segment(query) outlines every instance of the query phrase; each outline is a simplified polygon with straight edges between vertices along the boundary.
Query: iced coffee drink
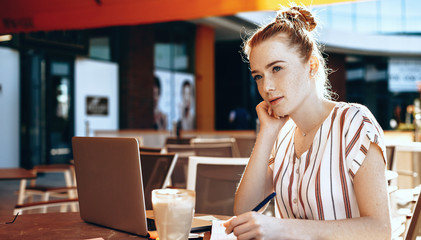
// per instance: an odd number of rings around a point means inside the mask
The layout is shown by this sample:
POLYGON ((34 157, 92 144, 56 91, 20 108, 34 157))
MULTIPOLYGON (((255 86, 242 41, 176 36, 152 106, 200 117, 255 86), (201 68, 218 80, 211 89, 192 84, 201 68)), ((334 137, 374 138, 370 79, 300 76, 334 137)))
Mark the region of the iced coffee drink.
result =
POLYGON ((152 199, 153 209, 156 227, 158 232, 158 236, 160 240, 187 240, 188 238, 194 213, 195 203, 195 192, 191 190, 179 189, 157 189, 152 191, 152 199))

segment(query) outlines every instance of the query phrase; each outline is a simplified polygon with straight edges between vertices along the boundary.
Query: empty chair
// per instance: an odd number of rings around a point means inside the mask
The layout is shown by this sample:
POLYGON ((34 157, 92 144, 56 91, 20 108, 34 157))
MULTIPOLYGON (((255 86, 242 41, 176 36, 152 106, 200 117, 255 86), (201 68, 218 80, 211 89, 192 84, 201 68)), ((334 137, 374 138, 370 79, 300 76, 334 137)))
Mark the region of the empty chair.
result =
POLYGON ((421 236, 421 194, 419 194, 418 199, 416 202, 409 224, 408 229, 406 233, 405 240, 413 240, 417 239, 418 236, 421 236))
POLYGON ((143 182, 145 201, 145 208, 151 210, 152 208, 151 196, 152 190, 156 189, 165 188, 170 181, 173 170, 179 156, 175 153, 170 153, 164 154, 148 152, 140 152, 140 156, 143 182))
POLYGON ((186 186, 187 165, 188 161, 188 157, 196 155, 196 153, 193 147, 189 144, 168 144, 165 148, 166 153, 167 152, 174 152, 178 154, 178 160, 176 164, 173 172, 171 176, 171 183, 172 187, 181 188, 185 188, 186 186))
MULTIPOLYGON (((191 145, 196 146, 207 146, 211 145, 216 146, 215 144, 222 144, 231 145, 231 156, 234 157, 239 157, 240 155, 235 138, 229 138, 231 137, 225 138, 209 138, 197 137, 191 139, 191 145)), ((208 156, 210 155, 208 154, 196 154, 199 156, 208 156)), ((209 156, 214 156, 215 155, 211 155, 209 156)), ((223 157, 225 156, 220 156, 223 157)))
POLYGON ((236 143, 239 151, 239 157, 250 157, 256 141, 256 136, 254 135, 248 136, 235 136, 236 143))
POLYGON ((202 144, 198 145, 176 144, 170 144, 166 145, 166 151, 178 153, 179 158, 174 170, 171 180, 174 187, 182 188, 186 188, 186 181, 187 171, 188 157, 193 156, 198 156, 221 157, 233 157, 232 144, 228 143, 216 143, 214 144, 202 144))
POLYGON ((196 190, 196 203, 195 212, 200 213, 227 215, 231 216, 234 215, 233 210, 235 193, 245 168, 248 162, 249 158, 230 158, 208 157, 200 157, 194 156, 189 157, 188 170, 187 189, 196 190))
POLYGON ((166 145, 167 152, 175 152, 180 154, 178 155, 189 156, 201 156, 224 157, 234 157, 233 145, 230 143, 210 143, 206 144, 197 144, 193 145, 175 144, 170 144, 166 145))
POLYGON ((421 142, 406 142, 408 143, 390 144, 386 146, 387 154, 391 153, 388 156, 388 169, 391 170, 396 171, 400 177, 405 177, 408 179, 412 180, 412 184, 409 188, 413 188, 421 184, 419 177, 417 166, 421 155, 421 142), (397 169, 397 164, 401 163, 407 161, 410 165, 410 169, 397 169))
POLYGON ((162 152, 162 148, 154 147, 150 147, 140 146, 139 149, 141 152, 149 152, 160 153, 162 152))
MULTIPOLYGON (((73 164, 51 164, 49 165, 39 165, 34 167, 33 170, 37 175, 41 174, 45 174, 58 173, 63 174, 65 185, 61 186, 47 185, 42 185, 37 182, 38 179, 31 180, 30 184, 25 189, 22 196, 18 196, 18 200, 17 204, 21 205, 25 203, 38 202, 38 201, 47 202, 51 200, 51 198, 72 199, 77 198, 76 184, 75 179, 74 168, 73 164), (33 198, 39 195, 39 200, 35 199, 33 198)), ((76 211, 75 205, 71 210, 76 211)), ((43 212, 47 211, 45 207, 43 212)), ((64 208, 61 210, 64 211, 64 208)))
POLYGON ((165 143, 165 145, 172 144, 181 144, 190 145, 190 140, 191 142, 192 137, 167 137, 165 143))

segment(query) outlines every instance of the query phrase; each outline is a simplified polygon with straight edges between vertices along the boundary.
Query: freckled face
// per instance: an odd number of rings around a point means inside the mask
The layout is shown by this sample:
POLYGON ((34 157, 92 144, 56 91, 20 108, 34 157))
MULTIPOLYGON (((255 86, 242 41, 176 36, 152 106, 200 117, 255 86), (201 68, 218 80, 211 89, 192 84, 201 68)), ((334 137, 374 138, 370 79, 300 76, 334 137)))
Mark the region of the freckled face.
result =
POLYGON ((308 95, 315 91, 310 89, 314 88, 309 76, 310 66, 307 62, 305 64, 294 48, 287 46, 287 39, 281 35, 265 40, 252 48, 249 56, 251 72, 253 77, 256 82, 259 92, 262 97, 273 110, 276 115, 280 116, 291 115, 306 99, 308 95))

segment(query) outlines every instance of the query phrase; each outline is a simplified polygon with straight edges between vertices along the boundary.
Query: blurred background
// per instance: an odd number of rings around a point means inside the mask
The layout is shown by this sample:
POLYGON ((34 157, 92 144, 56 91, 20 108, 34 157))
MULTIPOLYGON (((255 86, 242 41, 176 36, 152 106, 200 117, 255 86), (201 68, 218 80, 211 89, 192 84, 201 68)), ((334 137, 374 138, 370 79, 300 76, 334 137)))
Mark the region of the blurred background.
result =
MULTIPOLYGON (((82 0, 64 1, 40 0, 28 1, 24 0, 4 1, 0 5, 0 167, 30 167, 36 165, 68 162, 72 157, 71 136, 95 136, 98 131, 148 130, 174 132, 175 128, 197 131, 256 130, 255 106, 261 99, 248 68, 240 53, 242 40, 252 31, 275 16, 279 4, 287 5, 289 1, 233 0, 197 1, 185 0, 172 1, 128 0, 82 0)), ((315 12, 319 20, 317 35, 332 73, 329 77, 334 91, 338 96, 337 100, 362 103, 370 109, 384 130, 414 133, 418 127, 415 120, 420 112, 418 83, 421 79, 421 2, 417 0, 388 0, 354 1, 315 0, 302 2, 315 12)))

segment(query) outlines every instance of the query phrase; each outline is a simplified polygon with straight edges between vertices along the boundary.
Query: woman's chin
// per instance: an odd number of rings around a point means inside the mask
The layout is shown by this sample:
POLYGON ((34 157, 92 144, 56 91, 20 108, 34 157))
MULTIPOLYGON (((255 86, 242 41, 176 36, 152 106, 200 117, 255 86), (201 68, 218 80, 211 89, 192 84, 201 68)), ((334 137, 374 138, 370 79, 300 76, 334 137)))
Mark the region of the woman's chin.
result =
POLYGON ((274 115, 280 117, 278 118, 284 117, 288 115, 285 111, 276 111, 275 109, 274 114, 274 115))

